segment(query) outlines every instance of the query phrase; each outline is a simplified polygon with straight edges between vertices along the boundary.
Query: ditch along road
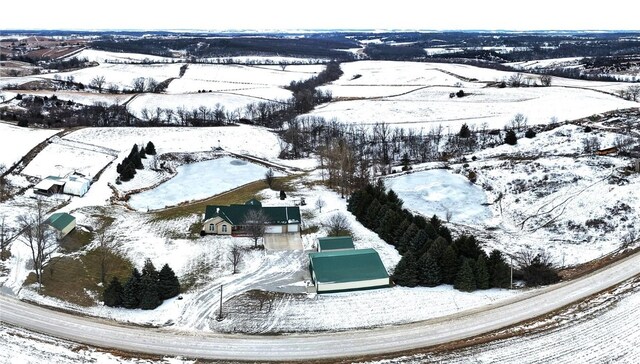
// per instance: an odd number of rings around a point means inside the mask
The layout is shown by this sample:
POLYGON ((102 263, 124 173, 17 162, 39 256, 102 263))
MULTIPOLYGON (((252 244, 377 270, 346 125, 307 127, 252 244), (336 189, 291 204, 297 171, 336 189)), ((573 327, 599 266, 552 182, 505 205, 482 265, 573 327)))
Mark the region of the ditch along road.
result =
POLYGON ((180 356, 190 358, 213 359, 235 361, 299 361, 304 360, 361 358, 369 356, 404 352, 465 339, 484 334, 541 316, 616 285, 630 278, 640 275, 640 253, 636 253, 585 276, 536 290, 529 291, 501 303, 458 313, 454 315, 408 324, 372 329, 332 333, 273 335, 269 336, 178 331, 167 328, 146 328, 129 326, 102 319, 77 316, 29 304, 8 296, 0 294, 0 322, 41 333, 97 347, 135 353, 142 353, 160 356, 180 356))

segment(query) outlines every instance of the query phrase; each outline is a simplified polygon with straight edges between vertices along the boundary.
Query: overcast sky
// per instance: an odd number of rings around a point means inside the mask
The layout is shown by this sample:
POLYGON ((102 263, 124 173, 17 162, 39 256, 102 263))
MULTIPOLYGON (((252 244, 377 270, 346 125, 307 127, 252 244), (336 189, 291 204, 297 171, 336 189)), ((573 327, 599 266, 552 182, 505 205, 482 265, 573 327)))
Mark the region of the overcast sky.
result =
POLYGON ((61 0, 55 1, 29 0, 25 1, 3 1, 0 7, 0 29, 130 29, 153 30, 159 29, 176 30, 243 30, 346 29, 467 30, 479 29, 488 30, 640 30, 640 1, 634 0, 581 1, 567 0, 508 1, 496 0, 413 0, 368 1, 352 0, 321 0, 317 1, 299 0, 225 0, 221 1, 191 0, 166 1, 160 0, 61 0))

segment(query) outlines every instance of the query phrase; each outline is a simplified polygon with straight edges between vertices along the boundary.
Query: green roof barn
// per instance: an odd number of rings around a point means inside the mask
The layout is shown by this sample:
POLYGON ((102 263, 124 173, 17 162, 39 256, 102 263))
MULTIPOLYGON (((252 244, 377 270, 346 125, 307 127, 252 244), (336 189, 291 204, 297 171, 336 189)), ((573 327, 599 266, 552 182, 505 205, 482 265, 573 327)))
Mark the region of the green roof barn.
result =
POLYGON ((317 248, 318 252, 328 251, 345 250, 351 250, 355 249, 354 247, 353 240, 351 236, 339 236, 337 237, 322 237, 318 238, 318 246, 317 248))
POLYGON ((57 231, 58 237, 60 239, 67 235, 68 233, 76 227, 76 219, 71 215, 67 213, 54 213, 45 220, 45 224, 46 224, 52 227, 57 231))
POLYGON ((318 293, 324 293, 388 287, 390 284, 390 278, 377 252, 373 249, 359 249, 357 250, 345 250, 311 253, 309 254, 311 275, 318 293))

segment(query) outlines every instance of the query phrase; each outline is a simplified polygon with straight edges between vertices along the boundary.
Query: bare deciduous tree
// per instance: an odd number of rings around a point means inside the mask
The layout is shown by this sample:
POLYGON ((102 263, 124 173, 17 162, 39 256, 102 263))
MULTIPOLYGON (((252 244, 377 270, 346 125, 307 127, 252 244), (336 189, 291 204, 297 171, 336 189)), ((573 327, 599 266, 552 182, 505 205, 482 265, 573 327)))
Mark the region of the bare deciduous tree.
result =
POLYGON ((515 73, 509 77, 508 82, 507 82, 510 87, 521 87, 523 83, 523 74, 519 73, 515 73))
POLYGON ((228 259, 232 266, 233 271, 232 274, 236 274, 237 273, 237 269, 242 260, 242 254, 243 252, 241 248, 236 244, 234 244, 231 248, 230 252, 229 253, 228 259))
POLYGON ((45 262, 49 254, 56 243, 51 230, 47 226, 45 222, 45 208, 42 200, 38 199, 33 207, 26 213, 18 217, 19 224, 24 244, 30 248, 32 254, 33 266, 36 275, 36 279, 40 287, 42 283, 42 273, 45 262))
POLYGON ((523 114, 521 113, 517 113, 510 121, 511 125, 511 129, 515 129, 516 131, 520 132, 525 128, 526 128, 528 122, 528 118, 523 114))
POLYGON ((550 75, 541 75, 539 78, 541 85, 547 87, 551 85, 552 81, 552 76, 550 75))
POLYGON ((632 85, 627 88, 627 94, 629 99, 633 101, 637 101, 638 100, 638 96, 640 96, 640 85, 632 85))
POLYGON ((100 94, 106 81, 104 76, 95 76, 90 82, 90 86, 93 88, 97 89, 100 94))
POLYGON ((273 170, 271 168, 266 171, 264 180, 267 185, 268 185, 271 190, 275 179, 275 175, 273 170))
POLYGON ((595 137, 590 137, 583 139, 583 144, 584 152, 587 153, 592 153, 600 149, 600 141, 597 137, 593 136, 595 137))
POLYGON ((258 248, 258 239, 263 238, 266 230, 266 225, 268 221, 267 217, 261 209, 252 209, 246 213, 243 220, 243 224, 246 230, 249 235, 254 241, 254 248, 258 248))
POLYGON ((141 93, 145 91, 145 89, 146 81, 144 77, 138 77, 134 79, 132 85, 133 91, 136 92, 141 93))
POLYGON ((321 214, 322 209, 325 205, 325 202, 320 196, 316 201, 315 205, 318 209, 321 214))
POLYGON ((334 236, 349 235, 350 231, 350 226, 347 219, 345 215, 340 213, 332 215, 326 223, 326 225, 328 232, 328 236, 334 236))

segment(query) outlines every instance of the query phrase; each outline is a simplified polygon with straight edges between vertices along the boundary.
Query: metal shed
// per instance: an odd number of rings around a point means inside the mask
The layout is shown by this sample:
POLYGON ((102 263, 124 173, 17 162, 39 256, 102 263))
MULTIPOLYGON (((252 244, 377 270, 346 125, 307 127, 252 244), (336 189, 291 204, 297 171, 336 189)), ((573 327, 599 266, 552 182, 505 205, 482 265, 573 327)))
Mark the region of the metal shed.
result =
POLYGON ((390 278, 377 252, 373 249, 361 249, 357 250, 346 250, 311 253, 309 254, 311 275, 315 286, 318 293, 326 293, 367 289, 388 287, 390 284, 390 278))
POLYGON ((59 239, 64 237, 71 231, 76 227, 76 219, 71 215, 67 213, 54 213, 45 220, 46 224, 52 227, 56 230, 59 239))
POLYGON ((318 238, 318 244, 317 248, 318 252, 328 251, 347 250, 351 250, 355 249, 353 242, 352 236, 339 236, 337 237, 322 237, 318 238))

